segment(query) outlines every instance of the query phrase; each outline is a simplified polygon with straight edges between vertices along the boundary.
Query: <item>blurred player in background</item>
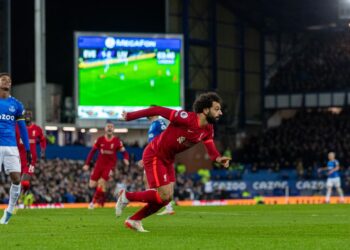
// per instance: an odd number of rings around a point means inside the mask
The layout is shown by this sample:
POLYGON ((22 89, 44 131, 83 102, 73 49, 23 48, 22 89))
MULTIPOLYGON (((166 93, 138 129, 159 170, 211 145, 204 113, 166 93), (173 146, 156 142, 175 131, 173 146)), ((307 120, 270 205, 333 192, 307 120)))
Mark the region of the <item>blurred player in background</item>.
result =
POLYGON ((149 143, 145 149, 143 155, 143 162, 149 186, 150 189, 140 192, 127 192, 121 189, 116 207, 116 216, 119 217, 126 206, 131 201, 144 202, 148 204, 142 208, 125 221, 125 226, 140 232, 148 232, 143 228, 141 220, 155 213, 161 208, 167 205, 173 197, 175 177, 175 170, 173 164, 175 159, 175 155, 195 145, 200 142, 203 142, 211 159, 216 162, 221 163, 224 167, 228 168, 230 158, 221 156, 217 150, 213 140, 213 124, 219 119, 222 114, 221 107, 221 98, 215 93, 211 92, 202 94, 195 101, 193 107, 195 112, 178 111, 162 107, 155 107, 128 113, 124 112, 123 116, 126 121, 137 119, 143 117, 147 117, 159 115, 169 120, 170 123, 166 130, 149 143))
POLYGON ((10 93, 12 82, 10 75, 7 73, 0 73, 0 160, 1 172, 3 168, 6 174, 9 174, 12 182, 10 190, 8 207, 4 210, 4 214, 0 220, 0 224, 8 224, 9 221, 12 215, 16 204, 21 191, 21 186, 20 182, 21 178, 21 170, 19 154, 16 141, 15 129, 16 121, 19 126, 20 133, 26 152, 26 158, 27 162, 31 162, 31 155, 27 130, 24 119, 24 109, 22 104, 16 99, 10 95, 10 93))
MULTIPOLYGON (((148 143, 150 143, 155 137, 160 135, 166 128, 167 126, 164 120, 159 118, 159 116, 151 116, 147 118, 151 121, 151 124, 148 131, 148 143)), ((172 206, 172 203, 170 202, 166 205, 164 210, 161 212, 156 215, 171 215, 175 214, 175 212, 172 206)), ((144 175, 144 180, 146 184, 146 189, 150 188, 148 186, 146 175, 144 175)), ((155 107, 155 105, 150 106, 153 107, 155 107)), ((143 166, 143 161, 142 164, 143 166)))
POLYGON ((327 171, 327 184, 326 182, 327 189, 325 201, 325 202, 329 204, 333 186, 336 188, 338 193, 340 197, 340 202, 343 203, 344 201, 344 196, 343 191, 341 187, 341 183, 339 171, 340 170, 339 161, 335 159, 335 153, 333 152, 329 152, 328 154, 328 158, 327 167, 325 167, 318 169, 319 172, 323 171, 327 171))
POLYGON ((112 174, 117 162, 117 152, 119 151, 123 153, 123 160, 125 165, 129 166, 129 155, 124 146, 122 142, 118 137, 114 136, 114 131, 115 127, 113 123, 108 122, 105 126, 105 135, 98 138, 92 148, 86 160, 83 170, 88 171, 90 163, 96 151, 99 151, 98 157, 93 170, 90 177, 89 186, 90 188, 94 189, 96 188, 93 198, 89 206, 90 209, 93 209, 96 202, 103 208, 106 197, 106 184, 112 174))
POLYGON ((30 150, 32 155, 32 161, 27 163, 26 156, 26 151, 22 141, 20 138, 20 131, 18 125, 16 127, 16 138, 19 151, 20 155, 21 165, 21 169, 22 179, 21 177, 22 192, 25 193, 30 187, 30 180, 35 171, 35 167, 37 163, 37 151, 36 147, 37 143, 40 143, 41 152, 41 159, 45 158, 46 143, 46 139, 41 128, 37 125, 33 123, 33 114, 31 110, 26 110, 24 116, 26 125, 28 132, 30 146, 30 150))

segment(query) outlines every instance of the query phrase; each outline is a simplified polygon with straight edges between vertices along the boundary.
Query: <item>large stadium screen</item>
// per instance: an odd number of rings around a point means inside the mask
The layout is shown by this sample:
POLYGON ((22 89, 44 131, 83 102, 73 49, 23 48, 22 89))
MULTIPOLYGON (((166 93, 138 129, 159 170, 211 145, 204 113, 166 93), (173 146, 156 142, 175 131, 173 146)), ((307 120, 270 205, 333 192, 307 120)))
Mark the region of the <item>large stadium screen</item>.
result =
POLYGON ((76 99, 78 118, 85 119, 119 119, 123 110, 130 111, 148 107, 152 105, 158 105, 181 110, 183 106, 183 91, 182 62, 183 40, 181 35, 163 35, 155 34, 151 35, 131 34, 101 34, 97 33, 91 34, 78 32, 75 34, 76 52, 76 99))

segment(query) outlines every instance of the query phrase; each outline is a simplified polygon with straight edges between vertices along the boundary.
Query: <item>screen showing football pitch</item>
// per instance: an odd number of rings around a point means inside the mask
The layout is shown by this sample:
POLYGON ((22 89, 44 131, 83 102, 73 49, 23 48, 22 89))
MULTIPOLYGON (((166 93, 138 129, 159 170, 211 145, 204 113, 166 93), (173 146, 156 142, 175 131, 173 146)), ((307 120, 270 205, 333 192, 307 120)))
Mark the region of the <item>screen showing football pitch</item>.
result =
POLYGON ((78 118, 87 119, 119 119, 123 110, 130 111, 149 107, 151 105, 156 105, 179 109, 183 108, 183 42, 182 35, 136 34, 114 34, 86 33, 76 32, 75 37, 76 68, 75 93, 78 118))

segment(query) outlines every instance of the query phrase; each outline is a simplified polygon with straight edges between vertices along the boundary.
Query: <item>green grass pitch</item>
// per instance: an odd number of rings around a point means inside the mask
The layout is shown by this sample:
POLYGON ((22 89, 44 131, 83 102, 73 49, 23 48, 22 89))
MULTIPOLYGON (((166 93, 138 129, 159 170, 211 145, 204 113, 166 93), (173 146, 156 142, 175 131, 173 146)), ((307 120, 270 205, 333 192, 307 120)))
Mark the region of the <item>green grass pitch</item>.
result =
POLYGON ((106 73, 104 72, 105 66, 100 66, 91 68, 79 69, 79 105, 86 106, 148 106, 152 104, 163 106, 181 106, 181 102, 180 89, 181 85, 180 68, 180 59, 178 54, 173 65, 158 65, 156 58, 146 59, 111 65, 106 73))
POLYGON ((127 208, 120 219, 114 218, 114 210, 108 208, 91 210, 83 209, 20 210, 11 220, 8 225, 0 225, 0 243, 1 249, 284 249, 349 249, 350 243, 350 205, 340 205, 291 205, 275 206, 267 205, 245 206, 207 207, 176 207, 176 214, 172 216, 158 216, 154 215, 144 220, 144 228, 150 231, 150 233, 140 233, 124 228, 123 221, 137 208, 127 208))

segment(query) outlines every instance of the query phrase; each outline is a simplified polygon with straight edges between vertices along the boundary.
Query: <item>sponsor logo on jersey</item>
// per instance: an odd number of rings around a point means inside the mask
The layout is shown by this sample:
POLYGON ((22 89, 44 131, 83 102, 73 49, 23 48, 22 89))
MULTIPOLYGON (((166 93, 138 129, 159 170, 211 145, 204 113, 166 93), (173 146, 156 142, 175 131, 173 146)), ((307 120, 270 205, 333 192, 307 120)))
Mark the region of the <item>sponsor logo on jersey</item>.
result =
POLYGON ((15 107, 11 105, 9 108, 9 111, 13 113, 16 111, 15 107))
POLYGON ((15 119, 16 118, 12 115, 0 114, 0 120, 5 120, 10 121, 10 120, 14 121, 15 119))

